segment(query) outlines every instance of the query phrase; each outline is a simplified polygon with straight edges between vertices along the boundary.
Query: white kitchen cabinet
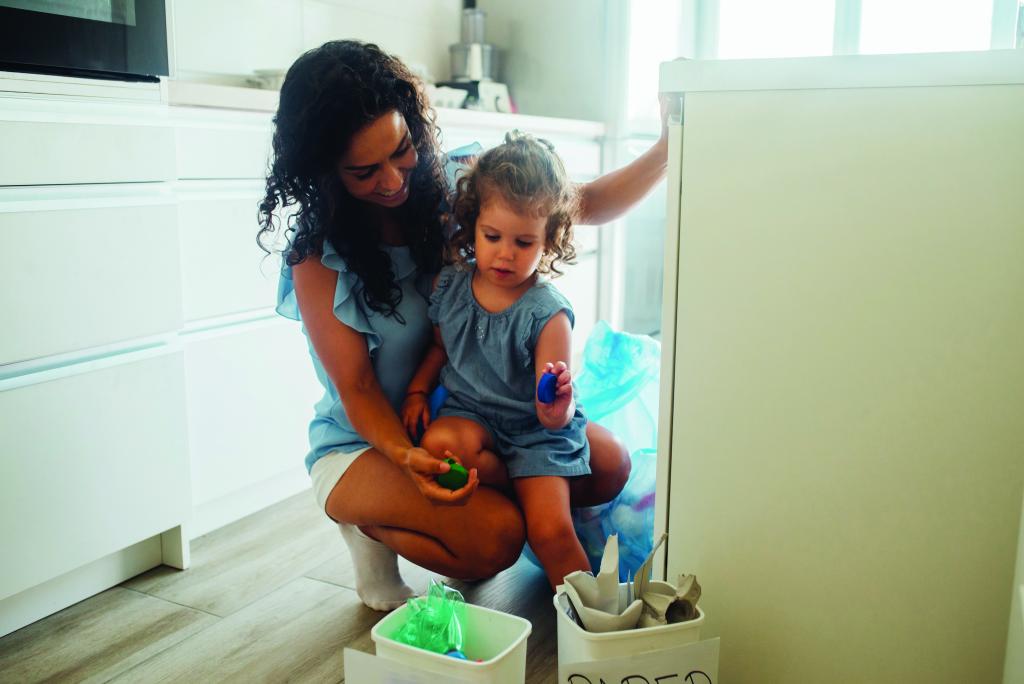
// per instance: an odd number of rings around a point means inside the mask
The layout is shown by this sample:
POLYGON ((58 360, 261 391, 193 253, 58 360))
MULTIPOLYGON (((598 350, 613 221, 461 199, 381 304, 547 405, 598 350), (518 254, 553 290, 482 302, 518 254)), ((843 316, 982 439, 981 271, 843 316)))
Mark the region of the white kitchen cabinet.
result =
POLYGON ((728 682, 998 682, 1002 677, 1024 482, 1024 360, 1024 221, 1020 210, 1024 175, 1024 51, 665 64, 661 89, 685 94, 683 125, 673 129, 665 299, 667 305, 662 406, 660 524, 668 530, 667 575, 694 571, 703 585, 707 636, 721 636, 721 674, 728 682))
MULTIPOLYGON (((84 361, 0 381, 0 482, 4 483, 0 504, 0 544, 5 562, 0 563, 0 633, 5 633, 49 612, 15 611, 14 595, 179 526, 189 517, 190 507, 182 359, 180 351, 165 347, 96 361, 84 361)), ((73 594, 59 597, 70 603, 86 597, 73 594)), ((107 587, 99 586, 84 595, 107 587)))
POLYGON ((175 200, 168 182, 174 175, 174 135, 157 84, 94 85, 89 80, 0 74, 0 141, 5 153, 0 177, 0 233, 8 255, 0 280, 5 326, 0 342, 0 537, 0 635, 8 632, 162 563, 188 567, 187 522, 191 512, 182 356, 173 339, 182 324, 180 261, 175 200))
POLYGON ((0 283, 6 320, 14 324, 8 333, 0 337, 0 365, 175 332, 181 325, 181 285, 175 208, 171 194, 151 185, 126 184, 113 188, 99 186, 15 188, 0 188, 0 239, 9 249, 6 267, 0 271, 0 283))
MULTIPOLYGON (((281 256, 263 252, 256 243, 258 202, 263 198, 272 130, 272 111, 174 105, 169 116, 175 127, 177 177, 174 184, 181 249, 181 296, 186 323, 178 335, 185 351, 186 402, 193 501, 190 535, 200 535, 255 512, 310 487, 303 460, 308 448, 307 430, 319 387, 300 328, 274 314, 281 256)), ((220 97, 243 89, 209 87, 172 89, 172 95, 194 104, 210 93, 220 97)), ((246 105, 264 106, 261 100, 244 99, 246 105)))

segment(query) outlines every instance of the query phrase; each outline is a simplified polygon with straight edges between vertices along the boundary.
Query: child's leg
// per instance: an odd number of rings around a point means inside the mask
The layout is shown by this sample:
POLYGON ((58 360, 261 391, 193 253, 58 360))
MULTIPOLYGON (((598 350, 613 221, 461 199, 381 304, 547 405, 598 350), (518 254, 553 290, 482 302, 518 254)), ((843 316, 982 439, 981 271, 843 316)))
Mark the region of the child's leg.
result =
POLYGON ((493 452, 494 445, 489 431, 480 424, 467 418, 452 416, 445 416, 432 421, 421 441, 421 446, 435 456, 444 457, 444 452, 449 451, 459 459, 467 470, 477 468, 480 484, 502 489, 510 486, 506 467, 493 452))
POLYGON ((525 518, 528 542, 544 568, 553 589, 562 583, 566 575, 578 570, 591 570, 590 564, 573 528, 570 512, 570 491, 568 479, 557 476, 520 477, 512 481, 525 518))

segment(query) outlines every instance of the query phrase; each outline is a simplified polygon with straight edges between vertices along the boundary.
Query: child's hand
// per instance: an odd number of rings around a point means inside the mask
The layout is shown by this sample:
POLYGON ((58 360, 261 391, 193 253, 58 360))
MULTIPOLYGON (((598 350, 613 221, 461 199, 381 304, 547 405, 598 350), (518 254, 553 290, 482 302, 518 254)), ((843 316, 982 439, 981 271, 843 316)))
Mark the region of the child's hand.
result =
POLYGON ((551 373, 556 376, 555 401, 549 404, 537 402, 538 417, 547 429, 560 429, 569 423, 575 411, 575 405, 573 397, 572 377, 566 363, 559 361, 555 363, 545 363, 544 372, 551 373))
POLYGON ((430 415, 428 397, 424 392, 415 392, 406 396, 401 409, 402 421, 408 433, 413 440, 418 440, 421 433, 419 425, 422 420, 422 431, 426 430, 430 423, 430 415))

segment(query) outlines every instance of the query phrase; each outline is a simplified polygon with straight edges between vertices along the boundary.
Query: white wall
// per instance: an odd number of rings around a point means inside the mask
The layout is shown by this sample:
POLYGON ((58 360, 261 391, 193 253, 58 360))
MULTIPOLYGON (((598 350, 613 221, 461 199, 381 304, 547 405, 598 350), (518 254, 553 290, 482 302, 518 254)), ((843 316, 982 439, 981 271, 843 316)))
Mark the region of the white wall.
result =
POLYGON ((443 80, 450 76, 448 45, 459 40, 461 0, 376 0, 369 2, 358 0, 236 0, 232 2, 210 2, 206 0, 174 0, 172 7, 174 76, 186 79, 241 84, 244 77, 257 69, 286 69, 301 52, 333 39, 353 38, 376 43, 413 66, 422 64, 434 79, 443 80))
POLYGON ((517 0, 479 0, 478 7, 487 13, 487 40, 501 49, 500 78, 509 84, 511 93, 521 112, 526 114, 606 121, 607 58, 606 53, 606 0, 517 0))
MULTIPOLYGON (((449 45, 459 41, 461 0, 240 0, 231 3, 202 0, 173 0, 171 11, 174 76, 183 79, 239 85, 256 69, 286 69, 301 52, 333 39, 352 38, 375 42, 413 66, 423 65, 435 81, 450 79, 449 45)), ((606 121, 608 66, 606 18, 608 3, 621 0, 563 0, 555 4, 544 0, 480 0, 477 5, 487 12, 487 39, 501 50, 500 75, 508 84, 521 112, 536 115, 606 121)))

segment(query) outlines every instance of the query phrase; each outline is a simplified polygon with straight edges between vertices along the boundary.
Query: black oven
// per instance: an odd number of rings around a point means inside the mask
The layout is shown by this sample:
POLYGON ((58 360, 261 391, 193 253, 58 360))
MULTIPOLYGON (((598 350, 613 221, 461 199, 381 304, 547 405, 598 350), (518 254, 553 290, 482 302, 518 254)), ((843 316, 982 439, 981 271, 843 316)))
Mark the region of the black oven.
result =
POLYGON ((168 59, 165 0, 0 0, 0 71, 23 71, 89 77, 155 81, 159 75, 168 75, 168 59))

